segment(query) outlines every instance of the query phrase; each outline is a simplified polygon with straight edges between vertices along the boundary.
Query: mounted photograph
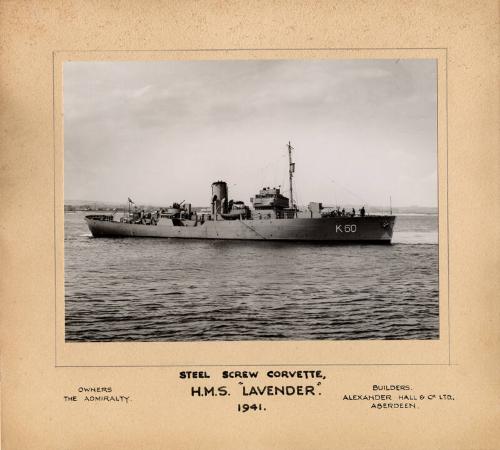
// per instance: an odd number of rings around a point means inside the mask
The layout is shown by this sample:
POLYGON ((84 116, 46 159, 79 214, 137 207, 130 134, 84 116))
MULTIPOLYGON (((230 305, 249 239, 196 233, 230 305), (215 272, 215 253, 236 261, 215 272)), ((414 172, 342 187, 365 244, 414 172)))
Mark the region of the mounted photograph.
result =
POLYGON ((117 342, 379 340, 439 340, 439 291, 437 95, 437 59, 237 59, 226 60, 103 61, 65 61, 63 65, 64 157, 64 306, 66 342, 117 342))

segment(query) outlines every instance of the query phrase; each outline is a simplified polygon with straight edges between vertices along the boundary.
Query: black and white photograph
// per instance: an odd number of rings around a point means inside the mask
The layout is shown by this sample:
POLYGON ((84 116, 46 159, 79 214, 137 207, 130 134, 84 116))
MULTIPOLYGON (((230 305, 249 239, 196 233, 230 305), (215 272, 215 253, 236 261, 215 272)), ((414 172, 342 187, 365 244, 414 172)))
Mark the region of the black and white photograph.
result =
POLYGON ((377 340, 439 340, 439 298, 437 140, 437 61, 433 59, 331 59, 258 59, 133 61, 65 61, 63 68, 64 150, 64 238, 65 342, 117 342, 377 340))

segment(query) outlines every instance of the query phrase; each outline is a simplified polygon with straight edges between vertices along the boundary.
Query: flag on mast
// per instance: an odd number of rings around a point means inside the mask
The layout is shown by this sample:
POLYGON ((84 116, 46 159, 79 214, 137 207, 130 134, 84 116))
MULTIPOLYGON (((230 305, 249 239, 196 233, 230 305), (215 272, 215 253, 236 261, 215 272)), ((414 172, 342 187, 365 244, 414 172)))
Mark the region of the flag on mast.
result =
POLYGON ((135 204, 131 198, 129 196, 128 198, 128 202, 134 204, 135 204))

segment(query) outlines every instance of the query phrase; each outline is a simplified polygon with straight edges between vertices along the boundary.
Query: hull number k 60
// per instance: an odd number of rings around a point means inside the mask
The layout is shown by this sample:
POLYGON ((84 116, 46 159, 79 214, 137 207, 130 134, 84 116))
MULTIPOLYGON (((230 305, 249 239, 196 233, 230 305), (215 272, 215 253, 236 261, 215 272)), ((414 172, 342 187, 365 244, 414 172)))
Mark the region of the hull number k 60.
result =
POLYGON ((357 228, 355 224, 349 224, 341 225, 343 224, 339 224, 337 225, 336 226, 336 233, 352 233, 356 232, 356 228, 357 228))

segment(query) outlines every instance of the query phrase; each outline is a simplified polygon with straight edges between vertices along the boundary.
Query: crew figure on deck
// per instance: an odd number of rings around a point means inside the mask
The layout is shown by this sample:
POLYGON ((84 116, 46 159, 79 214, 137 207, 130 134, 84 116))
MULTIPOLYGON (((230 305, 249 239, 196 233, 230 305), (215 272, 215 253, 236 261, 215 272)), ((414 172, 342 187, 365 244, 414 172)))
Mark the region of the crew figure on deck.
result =
POLYGON ((365 210, 364 205, 360 210, 360 216, 363 217, 365 216, 365 210))

